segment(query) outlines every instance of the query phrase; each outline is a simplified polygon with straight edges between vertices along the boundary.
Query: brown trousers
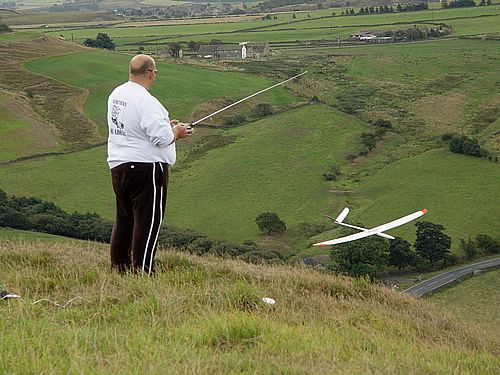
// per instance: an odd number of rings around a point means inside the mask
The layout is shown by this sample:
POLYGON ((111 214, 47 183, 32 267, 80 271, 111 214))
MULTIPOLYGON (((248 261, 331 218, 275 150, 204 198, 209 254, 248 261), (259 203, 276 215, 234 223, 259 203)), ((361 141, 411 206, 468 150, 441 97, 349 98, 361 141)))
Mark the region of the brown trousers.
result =
POLYGON ((162 163, 138 163, 132 162, 119 165, 111 170, 113 188, 116 196, 116 220, 112 231, 110 251, 111 266, 123 273, 129 270, 142 271, 151 274, 154 270, 153 262, 159 233, 166 206, 168 179, 168 164, 162 163))

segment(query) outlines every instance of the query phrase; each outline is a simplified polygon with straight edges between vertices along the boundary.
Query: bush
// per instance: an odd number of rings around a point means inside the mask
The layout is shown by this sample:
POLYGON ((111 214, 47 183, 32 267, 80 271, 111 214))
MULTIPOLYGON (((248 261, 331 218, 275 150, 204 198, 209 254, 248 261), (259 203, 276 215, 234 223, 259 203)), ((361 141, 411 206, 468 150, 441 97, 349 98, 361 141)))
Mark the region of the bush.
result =
POLYGON ((366 148, 369 152, 370 151, 375 147, 376 143, 376 139, 374 134, 368 133, 362 133, 360 137, 363 144, 366 148))
POLYGON ((461 258, 455 254, 447 254, 443 260, 443 268, 453 266, 459 264, 461 260, 461 258))
POLYGON ((158 244, 162 246, 180 248, 185 248, 197 239, 203 236, 199 233, 195 231, 191 230, 178 228, 173 226, 163 226, 160 231, 158 240, 158 244))
POLYGON ((231 126, 238 125, 246 121, 246 116, 243 116, 245 115, 238 113, 236 113, 232 115, 225 118, 223 122, 224 125, 231 126))
POLYGON ((202 255, 208 253, 211 249, 214 243, 212 240, 207 237, 199 237, 190 243, 187 248, 190 252, 195 254, 202 255))
POLYGON ((6 192, 1 189, 0 190, 0 206, 6 202, 7 202, 7 196, 6 192))
POLYGON ((271 263, 276 264, 284 262, 283 257, 279 253, 272 251, 258 250, 254 250, 243 254, 239 258, 247 262, 257 264, 267 263, 271 263))
POLYGON ((320 103, 320 98, 319 100, 318 96, 315 95, 311 97, 310 100, 311 103, 316 104, 320 103))
POLYGON ((241 244, 227 243, 221 243, 216 246, 212 248, 212 252, 216 255, 221 256, 226 256, 237 257, 246 253, 254 250, 253 247, 241 244))
POLYGON ((25 230, 30 229, 30 223, 27 217, 22 213, 18 211, 10 209, 5 209, 0 211, 0 227, 9 227, 14 229, 18 229, 25 230))
POLYGON ((341 171, 339 166, 335 165, 331 165, 328 171, 326 171, 328 172, 323 174, 323 178, 328 181, 334 181, 338 178, 337 177, 341 175, 341 171))
POLYGON ((449 144, 449 148, 451 152, 463 154, 472 156, 477 157, 485 156, 487 154, 486 150, 482 149, 479 144, 478 140, 474 138, 469 138, 463 135, 459 135, 457 136, 453 136, 449 144))
POLYGON ((445 133, 441 135, 440 140, 444 142, 450 142, 455 135, 456 134, 450 133, 445 133))
POLYGON ((484 254, 496 254, 500 253, 500 242, 493 239, 491 236, 483 234, 479 234, 475 237, 476 245, 477 243, 477 248, 484 254))
POLYGON ((374 125, 382 128, 389 129, 393 129, 392 123, 388 120, 382 119, 377 119, 374 123, 374 125))
POLYGON ((253 108, 252 112, 255 117, 262 117, 267 116, 273 114, 273 108, 271 104, 269 103, 257 103, 253 108))

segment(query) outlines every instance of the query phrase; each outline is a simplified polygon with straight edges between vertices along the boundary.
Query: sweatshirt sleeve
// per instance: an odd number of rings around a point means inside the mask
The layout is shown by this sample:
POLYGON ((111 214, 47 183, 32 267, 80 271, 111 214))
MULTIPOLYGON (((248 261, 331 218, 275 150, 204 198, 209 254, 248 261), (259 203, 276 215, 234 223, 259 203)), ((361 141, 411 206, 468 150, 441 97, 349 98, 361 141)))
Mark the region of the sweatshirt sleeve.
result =
POLYGON ((159 147, 166 147, 174 142, 174 134, 171 127, 167 112, 160 103, 155 100, 145 100, 142 104, 141 118, 140 125, 141 128, 149 138, 152 144, 159 147))

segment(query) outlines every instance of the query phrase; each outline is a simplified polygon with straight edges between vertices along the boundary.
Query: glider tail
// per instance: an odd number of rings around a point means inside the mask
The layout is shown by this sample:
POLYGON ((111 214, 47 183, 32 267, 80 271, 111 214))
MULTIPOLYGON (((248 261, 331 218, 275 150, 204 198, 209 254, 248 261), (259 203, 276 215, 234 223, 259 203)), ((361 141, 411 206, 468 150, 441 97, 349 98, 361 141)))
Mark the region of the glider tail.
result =
POLYGON ((349 208, 345 207, 343 210, 338 216, 335 220, 336 223, 342 223, 344 219, 345 219, 349 212, 349 208))

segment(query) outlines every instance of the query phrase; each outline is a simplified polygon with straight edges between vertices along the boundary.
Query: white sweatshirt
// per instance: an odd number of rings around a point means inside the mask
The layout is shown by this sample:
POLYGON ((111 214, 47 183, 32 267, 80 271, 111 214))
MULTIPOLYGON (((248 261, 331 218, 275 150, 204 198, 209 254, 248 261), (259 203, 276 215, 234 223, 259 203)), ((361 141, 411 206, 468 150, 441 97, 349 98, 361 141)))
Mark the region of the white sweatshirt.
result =
POLYGON ((136 83, 129 81, 115 88, 108 98, 108 114, 107 118, 109 130, 108 145, 108 156, 107 160, 109 167, 113 168, 123 163, 130 162, 162 162, 174 165, 176 158, 176 152, 174 140, 174 134, 171 127, 168 112, 159 101, 142 86, 136 83))

